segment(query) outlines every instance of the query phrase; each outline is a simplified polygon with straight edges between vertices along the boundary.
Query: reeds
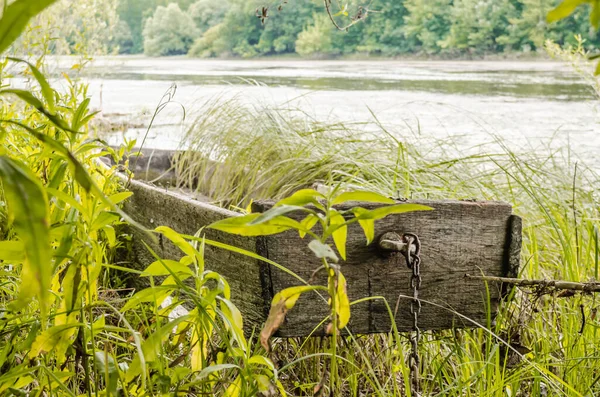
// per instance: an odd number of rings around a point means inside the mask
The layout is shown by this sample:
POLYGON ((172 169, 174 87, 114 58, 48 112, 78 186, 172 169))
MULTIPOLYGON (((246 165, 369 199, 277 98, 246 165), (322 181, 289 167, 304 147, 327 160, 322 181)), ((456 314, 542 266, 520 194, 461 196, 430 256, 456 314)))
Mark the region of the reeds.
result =
MULTIPOLYGON (((419 131, 406 127, 391 129, 376 120, 363 124, 321 123, 297 110, 245 106, 234 100, 206 102, 199 118, 190 129, 183 145, 188 149, 179 159, 180 182, 194 187, 226 206, 243 207, 253 199, 281 198, 300 188, 318 183, 339 183, 376 191, 393 197, 498 200, 508 201, 525 221, 521 278, 553 278, 584 282, 597 279, 600 254, 598 248, 598 190, 600 183, 596 169, 589 167, 567 146, 558 149, 552 140, 528 149, 516 151, 501 138, 490 135, 490 145, 472 150, 466 156, 457 141, 428 139, 419 131)), ((595 296, 585 294, 568 297, 548 295, 542 290, 514 291, 495 318, 470 330, 451 330, 427 334, 421 345, 423 395, 456 396, 594 395, 600 391, 600 338, 596 316, 597 305, 595 296)), ((405 395, 407 340, 401 335, 348 337, 338 350, 343 384, 336 392, 346 395, 405 395)), ((275 349, 287 387, 296 394, 310 394, 323 375, 325 340, 282 340, 275 349)))

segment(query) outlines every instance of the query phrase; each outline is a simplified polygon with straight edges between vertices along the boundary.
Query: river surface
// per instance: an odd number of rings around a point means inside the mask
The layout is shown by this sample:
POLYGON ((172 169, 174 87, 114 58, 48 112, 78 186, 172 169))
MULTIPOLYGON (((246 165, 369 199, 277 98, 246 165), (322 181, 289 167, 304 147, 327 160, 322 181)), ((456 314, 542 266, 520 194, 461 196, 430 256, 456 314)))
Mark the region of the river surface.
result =
MULTIPOLYGON (((439 138, 455 137, 459 148, 470 151, 500 137, 514 150, 526 150, 542 146, 559 147, 569 145, 584 159, 595 161, 600 144, 600 125, 597 111, 598 97, 590 84, 576 74, 570 66, 558 62, 402 61, 380 60, 374 61, 240 60, 196 60, 185 58, 106 57, 97 59, 85 69, 85 79, 89 81, 93 107, 101 109, 104 118, 122 118, 130 120, 131 124, 125 131, 109 134, 110 143, 117 143, 126 138, 142 138, 151 115, 164 94, 174 82, 177 86, 175 104, 171 104, 158 116, 145 144, 157 148, 178 148, 183 133, 205 101, 218 97, 236 97, 249 106, 295 107, 322 121, 364 122, 373 120, 373 114, 383 123, 408 136, 439 138), (186 120, 182 121, 183 107, 186 111, 186 120)), ((60 59, 62 67, 74 60, 60 59)))

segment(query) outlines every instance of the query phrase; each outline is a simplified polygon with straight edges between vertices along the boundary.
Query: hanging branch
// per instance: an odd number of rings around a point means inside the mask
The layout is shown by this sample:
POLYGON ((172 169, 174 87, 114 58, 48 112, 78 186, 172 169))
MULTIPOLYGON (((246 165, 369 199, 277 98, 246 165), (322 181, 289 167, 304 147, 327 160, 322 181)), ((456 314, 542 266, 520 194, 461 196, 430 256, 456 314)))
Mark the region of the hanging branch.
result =
POLYGON ((586 293, 596 292, 600 292, 600 282, 595 282, 583 283, 559 280, 529 279, 523 279, 502 277, 486 276, 477 276, 466 274, 465 278, 477 279, 514 285, 518 287, 524 287, 528 286, 537 287, 543 289, 565 290, 572 291, 578 291, 586 293))
MULTIPOLYGON (((371 0, 367 6, 359 6, 357 14, 353 17, 351 17, 351 22, 345 26, 340 26, 335 19, 335 15, 331 11, 331 0, 323 0, 328 15, 332 23, 338 30, 345 31, 349 29, 349 28, 365 19, 368 15, 370 8, 369 8, 373 1, 371 0)), ((345 6, 341 9, 340 13, 345 13, 347 16, 347 12, 345 6)))

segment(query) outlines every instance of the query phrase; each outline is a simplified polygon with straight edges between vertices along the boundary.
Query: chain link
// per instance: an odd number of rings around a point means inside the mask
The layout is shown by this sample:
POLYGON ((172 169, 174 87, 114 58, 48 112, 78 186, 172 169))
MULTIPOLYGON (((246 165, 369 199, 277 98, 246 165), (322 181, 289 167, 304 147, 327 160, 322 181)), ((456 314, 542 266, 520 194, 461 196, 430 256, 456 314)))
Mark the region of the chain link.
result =
POLYGON ((420 259, 421 244, 417 235, 412 233, 405 233, 402 238, 405 245, 405 249, 401 251, 406 260, 408 268, 412 270, 410 281, 410 285, 413 293, 413 298, 410 305, 410 312, 413 318, 413 333, 410 338, 411 348, 411 352, 409 356, 409 364, 411 383, 411 396, 419 396, 419 374, 420 358, 418 352, 418 348, 420 340, 421 334, 418 324, 419 317, 421 310, 421 303, 419 299, 419 291, 422 280, 420 270, 421 257, 420 259))

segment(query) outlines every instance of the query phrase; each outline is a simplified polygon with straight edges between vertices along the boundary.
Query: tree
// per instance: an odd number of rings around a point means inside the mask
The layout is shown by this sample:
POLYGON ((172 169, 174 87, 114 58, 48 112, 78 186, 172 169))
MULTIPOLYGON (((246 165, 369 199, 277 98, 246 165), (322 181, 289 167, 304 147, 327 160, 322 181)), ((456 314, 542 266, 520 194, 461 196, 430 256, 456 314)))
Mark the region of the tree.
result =
POLYGON ((143 51, 143 34, 142 36, 144 21, 145 19, 152 15, 158 5, 158 0, 120 0, 117 10, 120 20, 126 22, 130 29, 133 43, 131 51, 133 53, 139 53, 143 51))
POLYGON ((403 1, 389 0, 382 0, 372 5, 378 12, 372 12, 366 20, 360 25, 356 25, 352 28, 358 28, 362 31, 360 40, 356 47, 357 51, 369 53, 377 53, 388 56, 397 55, 401 53, 410 51, 410 44, 406 38, 404 32, 404 18, 409 14, 403 1))
POLYGON ((258 44, 256 46, 257 51, 261 54, 266 54, 295 52, 295 47, 298 36, 305 26, 310 25, 313 21, 313 14, 318 9, 311 0, 297 0, 287 4, 278 12, 273 11, 273 15, 263 27, 258 44))
POLYGON ((427 53, 438 53, 442 48, 442 43, 450 30, 451 22, 450 16, 448 11, 452 4, 452 0, 405 0, 404 5, 408 13, 404 18, 404 32, 411 45, 414 49, 423 51, 427 53))
POLYGON ((218 56, 230 52, 232 48, 227 40, 226 33, 227 29, 226 24, 222 23, 208 29, 200 38, 195 41, 188 54, 193 57, 200 57, 205 58, 218 56))
POLYGON ((97 0, 92 4, 86 1, 75 2, 58 1, 44 12, 32 20, 27 30, 19 39, 14 48, 26 49, 35 53, 48 51, 57 55, 80 54, 91 55, 106 54, 109 50, 114 30, 118 22, 117 9, 117 0, 97 0))
POLYGON ((517 16, 517 11, 510 0, 455 0, 450 11, 452 23, 449 34, 442 44, 444 48, 475 53, 484 53, 501 51, 502 45, 496 39, 506 33, 506 29, 510 24, 509 20, 517 16))
POLYGON ((302 31, 298 36, 295 46, 299 55, 329 54, 340 52, 335 50, 331 36, 333 28, 327 16, 322 14, 316 14, 314 17, 314 23, 302 31))
POLYGON ((229 0, 230 6, 224 18, 222 23, 211 28, 195 42, 189 54, 193 56, 212 56, 223 55, 247 57, 252 57, 258 54, 256 48, 263 30, 260 20, 254 16, 255 10, 265 0, 229 0))
POLYGON ((221 23, 230 7, 230 3, 226 0, 217 1, 213 0, 198 0, 189 7, 189 14, 193 19, 198 29, 201 34, 207 31, 208 29, 221 23))
POLYGON ((146 20, 143 31, 144 41, 144 54, 151 56, 158 56, 186 54, 194 41, 198 34, 193 20, 189 14, 183 12, 177 4, 171 3, 167 7, 159 6, 151 17, 146 20))
POLYGON ((120 54, 128 54, 132 53, 133 48, 134 44, 131 30, 128 24, 124 21, 120 20, 117 24, 114 30, 113 37, 111 41, 111 45, 112 49, 116 51, 120 54))

